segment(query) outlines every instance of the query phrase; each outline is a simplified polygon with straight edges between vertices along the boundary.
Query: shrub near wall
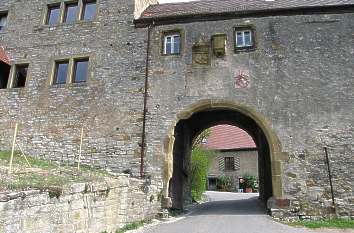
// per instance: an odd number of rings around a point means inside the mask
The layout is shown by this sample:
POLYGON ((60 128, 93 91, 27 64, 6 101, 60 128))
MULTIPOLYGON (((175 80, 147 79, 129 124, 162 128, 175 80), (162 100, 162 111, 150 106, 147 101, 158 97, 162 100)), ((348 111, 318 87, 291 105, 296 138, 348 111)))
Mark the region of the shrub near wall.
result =
POLYGON ((192 196, 193 200, 200 200, 202 196, 202 195, 206 190, 206 185, 209 165, 210 163, 210 159, 214 154, 214 152, 212 151, 205 150, 199 147, 197 147, 192 150, 191 163, 191 173, 192 179, 191 183, 192 189, 191 187, 192 196))

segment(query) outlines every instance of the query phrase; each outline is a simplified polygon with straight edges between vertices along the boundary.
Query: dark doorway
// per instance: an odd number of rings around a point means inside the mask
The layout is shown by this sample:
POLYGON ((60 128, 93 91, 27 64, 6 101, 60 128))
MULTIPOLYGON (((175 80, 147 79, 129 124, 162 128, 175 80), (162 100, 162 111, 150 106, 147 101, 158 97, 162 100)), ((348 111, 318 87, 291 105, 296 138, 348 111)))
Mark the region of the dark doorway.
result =
POLYGON ((217 178, 215 177, 209 177, 208 180, 207 189, 211 191, 216 191, 217 189, 217 178))
POLYGON ((188 119, 179 121, 175 128, 175 135, 174 153, 173 157, 174 161, 173 166, 174 166, 170 196, 172 200, 172 207, 178 209, 183 209, 184 205, 191 202, 190 173, 191 147, 193 139, 197 136, 204 130, 210 127, 220 124, 227 124, 236 126, 246 131, 253 139, 257 147, 258 153, 259 196, 262 201, 266 202, 269 198, 273 196, 271 167, 270 150, 268 142, 264 133, 257 123, 253 119, 242 113, 234 110, 222 109, 211 109, 195 113, 188 119))

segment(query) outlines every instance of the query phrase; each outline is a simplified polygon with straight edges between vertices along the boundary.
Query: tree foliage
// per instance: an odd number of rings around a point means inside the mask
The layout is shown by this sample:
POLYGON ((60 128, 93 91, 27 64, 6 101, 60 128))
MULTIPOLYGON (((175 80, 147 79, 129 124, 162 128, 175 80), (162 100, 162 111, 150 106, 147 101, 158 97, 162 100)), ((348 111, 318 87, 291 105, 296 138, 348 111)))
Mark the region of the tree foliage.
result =
POLYGON ((211 132, 211 129, 209 128, 205 130, 197 136, 194 140, 192 144, 192 150, 197 149, 199 147, 201 147, 201 145, 204 139, 206 139, 210 136, 211 132))
POLYGON ((202 195, 206 190, 206 185, 209 165, 210 163, 210 157, 214 155, 214 152, 203 149, 199 147, 197 147, 192 150, 191 163, 191 174, 192 178, 191 183, 192 196, 193 200, 200 200, 202 196, 202 195))

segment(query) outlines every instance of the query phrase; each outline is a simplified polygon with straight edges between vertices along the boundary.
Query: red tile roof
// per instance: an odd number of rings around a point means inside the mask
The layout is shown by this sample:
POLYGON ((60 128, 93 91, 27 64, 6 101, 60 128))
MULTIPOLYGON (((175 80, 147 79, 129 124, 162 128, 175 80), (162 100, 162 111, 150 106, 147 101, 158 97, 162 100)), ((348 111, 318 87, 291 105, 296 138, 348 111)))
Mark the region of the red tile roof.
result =
POLYGON ((203 1, 198 1, 175 3, 171 3, 150 5, 141 15, 141 19, 149 19, 153 18, 155 19, 167 17, 176 17, 217 14, 228 13, 243 14, 249 12, 262 12, 272 10, 306 9, 311 8, 343 6, 354 6, 354 0, 273 0, 231 0, 205 0, 203 1))
POLYGON ((237 127, 229 125, 217 125, 219 126, 212 127, 210 136, 207 139, 206 143, 204 144, 206 148, 211 149, 219 150, 226 149, 233 149, 252 148, 256 148, 256 146, 252 138, 248 133, 241 129, 237 127))
POLYGON ((10 60, 3 48, 0 46, 0 62, 6 63, 6 64, 10 65, 10 60))

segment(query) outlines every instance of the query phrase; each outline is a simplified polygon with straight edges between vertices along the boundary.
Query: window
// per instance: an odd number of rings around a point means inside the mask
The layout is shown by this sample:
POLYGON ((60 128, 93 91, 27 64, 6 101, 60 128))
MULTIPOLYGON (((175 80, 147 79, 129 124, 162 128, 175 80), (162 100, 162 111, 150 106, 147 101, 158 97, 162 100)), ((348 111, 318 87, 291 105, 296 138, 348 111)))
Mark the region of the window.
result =
POLYGON ((7 14, 0 14, 0 32, 3 32, 6 26, 7 22, 7 14))
POLYGON ((51 84, 53 85, 57 85, 69 83, 82 83, 87 82, 89 73, 89 57, 80 57, 78 58, 66 58, 55 61, 54 66, 54 73, 52 77, 52 81, 51 84))
POLYGON ((253 49, 255 45, 254 38, 254 34, 252 30, 248 28, 236 28, 235 33, 235 50, 246 50, 253 49))
POLYGON ((231 171, 235 170, 234 161, 234 157, 225 157, 225 171, 231 171))
POLYGON ((85 82, 87 81, 88 73, 88 69, 89 59, 87 58, 83 59, 77 60, 74 61, 74 65, 73 82, 76 83, 85 82))
POLYGON ((48 12, 47 17, 46 24, 52 26, 57 25, 55 24, 59 23, 60 17, 60 5, 54 5, 52 6, 48 6, 48 12))
POLYGON ((83 11, 81 19, 87 21, 91 21, 95 18, 96 14, 96 1, 88 1, 88 0, 83 3, 83 11))
POLYGON ((9 78, 9 77, 11 66, 0 61, 0 89, 6 89, 8 84, 9 78))
POLYGON ((63 3, 57 3, 48 5, 46 18, 45 20, 45 24, 53 26, 59 23, 73 23, 79 20, 91 21, 95 19, 97 10, 97 4, 96 0, 77 0, 75 1, 67 1, 63 3), (60 7, 64 5, 64 8, 60 7))
POLYGON ((181 35, 179 34, 172 34, 168 35, 165 35, 164 38, 164 48, 163 52, 165 55, 169 55, 178 54, 180 53, 181 41, 181 35))
POLYGON ((76 2, 77 3, 73 3, 67 4, 65 6, 65 13, 64 22, 69 23, 75 22, 77 20, 78 12, 78 3, 76 2))
POLYGON ((25 87, 28 71, 28 64, 24 64, 26 65, 16 65, 15 68, 15 72, 12 87, 14 88, 18 88, 25 87))
POLYGON ((67 61, 64 61, 56 62, 55 69, 55 73, 53 81, 53 85, 61 84, 65 84, 67 79, 68 73, 69 63, 68 59, 67 61))

